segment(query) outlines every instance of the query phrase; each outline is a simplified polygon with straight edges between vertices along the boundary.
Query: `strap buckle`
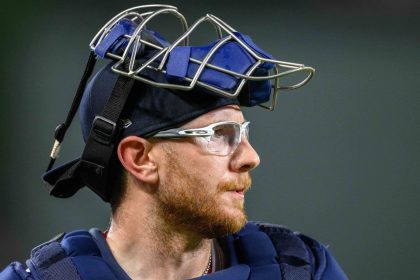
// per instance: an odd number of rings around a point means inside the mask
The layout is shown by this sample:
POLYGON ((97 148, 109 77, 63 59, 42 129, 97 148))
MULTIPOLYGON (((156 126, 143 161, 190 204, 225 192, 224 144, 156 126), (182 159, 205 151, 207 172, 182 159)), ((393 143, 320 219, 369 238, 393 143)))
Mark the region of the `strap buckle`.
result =
POLYGON ((97 141, 101 143, 106 145, 110 145, 113 141, 116 135, 117 125, 116 123, 104 117, 100 116, 96 116, 93 122, 91 133, 97 141))

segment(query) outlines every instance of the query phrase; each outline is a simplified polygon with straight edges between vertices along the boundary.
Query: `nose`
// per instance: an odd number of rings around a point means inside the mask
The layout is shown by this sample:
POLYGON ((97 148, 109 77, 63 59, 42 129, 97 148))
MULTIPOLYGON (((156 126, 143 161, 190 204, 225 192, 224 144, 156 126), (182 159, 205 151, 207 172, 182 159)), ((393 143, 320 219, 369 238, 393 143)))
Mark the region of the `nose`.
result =
POLYGON ((255 168, 259 165, 260 161, 259 155, 252 146, 246 137, 242 135, 241 137, 241 141, 236 149, 232 155, 230 163, 230 167, 233 171, 238 172, 247 172, 255 168))

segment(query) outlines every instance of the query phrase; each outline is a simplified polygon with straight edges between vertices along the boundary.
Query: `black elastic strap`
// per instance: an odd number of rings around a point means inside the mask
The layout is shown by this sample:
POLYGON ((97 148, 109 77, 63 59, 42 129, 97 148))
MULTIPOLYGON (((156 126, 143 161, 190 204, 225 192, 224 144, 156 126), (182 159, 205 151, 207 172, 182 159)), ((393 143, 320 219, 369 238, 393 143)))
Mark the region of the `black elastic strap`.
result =
MULTIPOLYGON (((65 134, 67 130, 70 126, 75 115, 78 109, 85 89, 87 82, 93 71, 96 63, 96 59, 95 52, 91 51, 81 80, 77 89, 76 93, 69 111, 67 116, 65 122, 61 124, 56 127, 54 137, 56 141, 60 143, 63 141, 65 134)), ((55 158, 51 157, 49 164, 46 171, 50 171, 54 164, 55 158)))
POLYGON ((87 82, 93 71, 96 63, 96 57, 95 52, 91 51, 89 56, 88 61, 86 66, 80 83, 79 84, 76 94, 70 109, 67 117, 64 123, 66 127, 69 127, 78 109, 85 89, 87 82))
POLYGON ((80 177, 84 184, 88 186, 106 201, 108 200, 108 196, 106 188, 109 168, 113 154, 116 140, 120 131, 120 127, 119 120, 134 83, 134 79, 121 75, 119 75, 113 90, 100 116, 96 116, 95 118, 81 158, 81 164, 83 165, 80 170, 80 177))

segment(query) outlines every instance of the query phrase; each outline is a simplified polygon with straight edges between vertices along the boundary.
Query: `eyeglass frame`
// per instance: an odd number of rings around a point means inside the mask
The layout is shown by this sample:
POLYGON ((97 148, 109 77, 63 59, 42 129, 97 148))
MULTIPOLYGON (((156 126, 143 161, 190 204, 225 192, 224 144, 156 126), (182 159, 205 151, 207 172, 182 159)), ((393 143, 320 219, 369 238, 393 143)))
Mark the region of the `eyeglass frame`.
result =
MULTIPOLYGON (((239 129, 239 139, 235 139, 235 146, 233 146, 230 152, 224 156, 234 153, 234 152, 242 141, 242 135, 244 135, 248 141, 249 137, 249 127, 250 121, 246 121, 242 123, 243 124, 233 121, 222 121, 220 122, 216 122, 204 127, 196 128, 177 128, 161 131, 152 136, 151 138, 178 139, 184 138, 197 137, 206 138, 206 140, 209 144, 211 138, 215 133, 214 127, 221 125, 238 125, 239 129)), ((208 150, 207 151, 211 154, 217 154, 208 150)))

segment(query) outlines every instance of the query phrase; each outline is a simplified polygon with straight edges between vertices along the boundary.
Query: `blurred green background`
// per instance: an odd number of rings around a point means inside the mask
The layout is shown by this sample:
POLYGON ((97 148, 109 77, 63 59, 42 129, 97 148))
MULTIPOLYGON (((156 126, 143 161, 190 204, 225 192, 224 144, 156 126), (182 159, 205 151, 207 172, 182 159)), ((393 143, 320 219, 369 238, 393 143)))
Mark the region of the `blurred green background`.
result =
MULTIPOLYGON (((252 121, 251 140, 262 158, 262 164, 253 174, 253 187, 247 198, 247 208, 250 219, 282 224, 312 236, 327 244, 351 279, 420 279, 418 267, 420 244, 419 200, 420 148, 420 97, 419 93, 420 61, 420 5, 414 0, 392 1, 300 1, 164 1, 178 6, 190 23, 206 13, 213 13, 240 31, 251 36, 257 44, 280 60, 305 63, 317 69, 315 78, 305 87, 295 92, 280 96, 277 110, 271 113, 258 109, 246 110, 246 116, 252 121)), ((50 198, 40 178, 47 165, 55 126, 65 118, 88 56, 88 43, 100 27, 116 13, 129 7, 149 3, 142 1, 26 1, 2 3, 1 20, 1 111, 1 194, 0 267, 14 260, 25 261, 32 247, 63 231, 93 227, 106 228, 109 220, 109 207, 89 191, 83 190, 69 200, 50 198)), ((65 162, 80 155, 83 146, 77 119, 63 144, 60 162, 65 162)), ((208 30, 202 30, 197 39, 213 38, 208 30)), ((169 33, 178 31, 174 23, 161 28, 169 33)))

